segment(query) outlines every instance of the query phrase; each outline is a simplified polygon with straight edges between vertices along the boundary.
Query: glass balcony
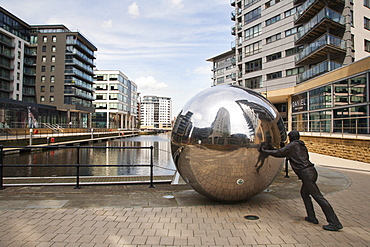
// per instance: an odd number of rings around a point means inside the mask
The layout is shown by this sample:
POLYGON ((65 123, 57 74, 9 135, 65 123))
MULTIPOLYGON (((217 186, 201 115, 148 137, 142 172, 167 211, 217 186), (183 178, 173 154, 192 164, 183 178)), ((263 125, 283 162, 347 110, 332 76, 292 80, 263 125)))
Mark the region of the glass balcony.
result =
POLYGON ((231 13, 231 17, 230 17, 232 21, 235 21, 236 20, 236 16, 235 11, 232 11, 231 13))
POLYGON ((74 88, 70 88, 72 89, 68 89, 64 90, 64 94, 69 96, 73 95, 71 96, 77 96, 85 98, 90 100, 94 100, 94 96, 93 98, 92 93, 84 91, 80 89, 74 88))
POLYGON ((345 28, 345 17, 339 13, 334 11, 333 10, 326 7, 323 9, 307 23, 305 24, 295 36, 295 42, 299 41, 299 40, 309 32, 314 29, 325 19, 329 19, 341 25, 343 25, 343 28, 345 28))
POLYGON ((338 63, 331 61, 325 61, 321 63, 302 73, 298 75, 297 76, 296 80, 296 84, 299 84, 309 79, 313 78, 326 72, 328 72, 336 69, 342 66, 340 63, 338 63))
POLYGON ((334 36, 327 34, 325 34, 322 36, 305 48, 299 53, 295 55, 295 62, 297 63, 319 50, 319 49, 329 45, 333 47, 339 48, 345 52, 346 46, 346 42, 343 40, 334 36))
POLYGON ((231 6, 235 6, 235 0, 230 0, 230 2, 231 6))
MULTIPOLYGON (((315 14, 315 10, 309 11, 308 11, 312 6, 317 5, 317 8, 318 10, 324 7, 325 7, 325 1, 319 0, 306 0, 302 5, 298 7, 297 11, 294 17, 294 21, 297 22, 305 13, 310 12, 309 15, 315 14)), ((329 7, 334 7, 334 8, 338 6, 338 4, 345 4, 345 0, 330 0, 332 1, 328 1, 329 7)))
POLYGON ((231 28, 231 35, 235 35, 236 33, 236 28, 237 27, 233 26, 231 28))

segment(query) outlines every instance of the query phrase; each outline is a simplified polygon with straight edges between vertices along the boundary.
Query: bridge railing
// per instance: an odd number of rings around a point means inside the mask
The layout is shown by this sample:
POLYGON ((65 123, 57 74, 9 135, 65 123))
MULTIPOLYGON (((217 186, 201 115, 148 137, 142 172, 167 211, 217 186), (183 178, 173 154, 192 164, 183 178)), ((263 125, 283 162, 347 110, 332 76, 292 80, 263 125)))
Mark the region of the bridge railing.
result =
POLYGON ((153 158, 153 152, 154 148, 153 146, 141 147, 122 147, 90 146, 39 146, 35 147, 29 146, 4 146, 0 145, 0 189, 5 189, 3 181, 4 179, 4 168, 35 167, 43 167, 47 168, 54 167, 74 167, 76 170, 76 182, 75 189, 80 189, 80 168, 87 167, 150 167, 150 183, 149 188, 154 188, 153 178, 154 174, 153 167, 154 169, 153 158), (81 149, 131 149, 135 150, 140 149, 150 149, 150 164, 103 164, 99 165, 89 164, 82 164, 80 152, 81 149), (7 152, 14 152, 14 150, 22 150, 27 149, 31 151, 33 149, 41 149, 39 148, 49 150, 59 148, 77 149, 76 159, 74 164, 4 164, 4 154, 7 152))

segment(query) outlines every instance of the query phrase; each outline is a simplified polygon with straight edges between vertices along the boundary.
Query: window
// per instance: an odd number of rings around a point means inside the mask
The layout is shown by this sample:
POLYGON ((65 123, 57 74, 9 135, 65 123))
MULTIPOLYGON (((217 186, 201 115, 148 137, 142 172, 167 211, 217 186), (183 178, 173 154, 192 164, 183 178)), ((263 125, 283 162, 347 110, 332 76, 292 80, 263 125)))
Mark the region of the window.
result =
POLYGON ((21 65, 20 67, 20 62, 17 62, 17 69, 20 69, 21 65))
POLYGON ((285 55, 286 57, 291 56, 298 53, 302 50, 303 50, 303 46, 298 46, 293 48, 292 48, 285 51, 286 55, 285 55))
POLYGON ((51 52, 56 52, 56 46, 52 46, 51 48, 51 52))
POLYGON ((46 62, 46 56, 42 56, 42 62, 46 62))
POLYGON ((250 78, 245 80, 245 85, 246 87, 251 89, 260 88, 262 87, 262 76, 260 76, 258 77, 250 78))
POLYGON ((300 68, 295 68, 286 70, 286 76, 290 76, 299 74, 304 72, 304 67, 298 67, 300 68))
POLYGON ((46 66, 41 66, 41 72, 45 72, 46 70, 46 66))
POLYGON ((255 60, 245 63, 245 73, 247 73, 260 70, 262 69, 262 58, 255 60))
POLYGON ((248 40, 254 37, 259 36, 262 32, 262 27, 261 23, 259 24, 254 26, 246 30, 245 31, 245 40, 248 40))
POLYGON ((20 89, 20 84, 18 82, 16 85, 16 90, 19 91, 20 89))
POLYGON ((42 46, 42 52, 46 52, 46 46, 44 46, 46 45, 42 46))
POLYGON ((45 97, 44 96, 40 96, 40 102, 44 102, 45 101, 45 97))
POLYGON ((51 56, 51 62, 55 62, 55 56, 51 56))
POLYGON ((294 8, 293 8, 289 10, 284 12, 284 17, 286 18, 293 15, 297 12, 297 7, 296 7, 294 8))
POLYGON ((290 29, 289 29, 285 31, 285 37, 291 36, 292 35, 298 32, 300 28, 301 27, 295 27, 290 29))
POLYGON ((21 73, 17 72, 17 80, 20 80, 20 74, 21 73))
POLYGON ((365 44, 364 50, 368 52, 370 52, 370 41, 368 40, 364 40, 365 44))
POLYGON ((266 44, 269 44, 270 43, 281 39, 281 33, 277 33, 279 34, 276 34, 267 38, 266 39, 266 44))
POLYGON ((54 102, 54 96, 50 96, 50 102, 54 102))
POLYGON ((245 0, 244 3, 244 8, 246 8, 252 5, 257 2, 261 1, 259 0, 245 0))
POLYGON ((55 76, 50 76, 50 82, 53 83, 55 82, 55 76))
POLYGON ((53 72, 55 71, 55 66, 51 66, 51 67, 50 71, 53 72))
POLYGON ((261 17, 261 7, 257 8, 249 12, 244 15, 245 24, 249 23, 261 17))
POLYGON ((364 0, 364 6, 365 6, 369 8, 370 8, 370 0, 364 0))
POLYGON ((270 80, 280 78, 282 77, 282 71, 277 71, 279 72, 275 72, 273 73, 267 74, 267 80, 270 80))
POLYGON ((279 52, 274 54, 273 54, 266 57, 266 60, 267 62, 275 60, 281 58, 282 56, 281 52, 279 52))
POLYGON ((46 43, 47 41, 47 36, 43 36, 43 42, 46 43))
POLYGON ((40 92, 45 92, 45 86, 41 86, 40 88, 40 92))
POLYGON ((53 92, 54 92, 54 86, 50 86, 50 90, 48 91, 53 92))
POLYGON ((349 21, 351 26, 354 27, 354 21, 353 10, 351 10, 350 13, 349 18, 350 20, 349 21))
POLYGON ((22 52, 18 51, 18 59, 21 59, 21 53, 22 52))
POLYGON ((268 8, 272 6, 281 1, 282 0, 271 0, 265 3, 265 8, 268 8))
POLYGON ((258 53, 262 51, 262 43, 263 42, 260 41, 256 42, 250 45, 246 46, 245 47, 245 56, 253 55, 254 54, 258 53))
POLYGON ((364 28, 368 30, 370 30, 370 19, 369 19, 365 17, 364 18, 364 28))
POLYGON ((267 20, 266 21, 266 26, 268 26, 280 20, 280 14, 278 15, 273 17, 267 20))
POLYGON ((45 76, 41 76, 41 82, 44 83, 45 83, 45 76))
POLYGON ((56 36, 52 36, 52 42, 56 42, 57 39, 56 36))
POLYGON ((18 48, 21 48, 22 44, 21 41, 18 41, 18 48))

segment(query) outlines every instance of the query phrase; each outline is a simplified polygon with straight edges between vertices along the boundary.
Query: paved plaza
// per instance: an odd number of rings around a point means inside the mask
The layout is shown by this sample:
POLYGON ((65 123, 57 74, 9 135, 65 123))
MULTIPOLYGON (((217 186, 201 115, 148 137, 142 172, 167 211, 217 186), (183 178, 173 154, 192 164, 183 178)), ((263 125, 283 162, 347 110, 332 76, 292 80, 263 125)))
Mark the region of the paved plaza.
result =
POLYGON ((253 246, 286 247, 321 246, 370 246, 370 164, 352 161, 315 154, 311 154, 311 159, 317 166, 319 174, 318 185, 334 208, 345 228, 337 232, 330 232, 322 229, 322 225, 327 224, 319 206, 315 204, 319 224, 315 225, 304 221, 305 210, 299 194, 300 182, 291 171, 289 179, 282 173, 268 189, 247 201, 235 204, 226 204, 213 201, 201 196, 186 185, 157 184, 155 189, 145 185, 83 186, 77 191, 71 186, 17 187, 8 187, 0 192, 0 246, 28 246, 32 247, 51 246, 81 246, 108 247, 125 246, 129 247, 160 246, 253 246), (246 215, 259 216, 257 220, 245 219, 246 215))

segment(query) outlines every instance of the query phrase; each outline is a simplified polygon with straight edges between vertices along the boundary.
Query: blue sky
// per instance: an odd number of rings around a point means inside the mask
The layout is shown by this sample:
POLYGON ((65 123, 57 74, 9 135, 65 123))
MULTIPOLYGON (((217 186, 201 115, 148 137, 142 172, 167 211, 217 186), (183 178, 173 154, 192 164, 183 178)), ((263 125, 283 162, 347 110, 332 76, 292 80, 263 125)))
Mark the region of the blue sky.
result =
POLYGON ((120 70, 138 85, 138 91, 143 95, 151 95, 171 97, 173 104, 173 116, 176 116, 188 100, 197 93, 211 86, 212 69, 212 63, 205 60, 230 49, 233 38, 230 34, 230 30, 233 23, 230 19, 230 13, 233 9, 230 5, 230 0, 85 0, 20 0, 14 1, 0 0, 1 6, 29 24, 63 24, 72 30, 78 30, 90 40, 99 49, 96 53, 96 65, 99 70, 120 70))

